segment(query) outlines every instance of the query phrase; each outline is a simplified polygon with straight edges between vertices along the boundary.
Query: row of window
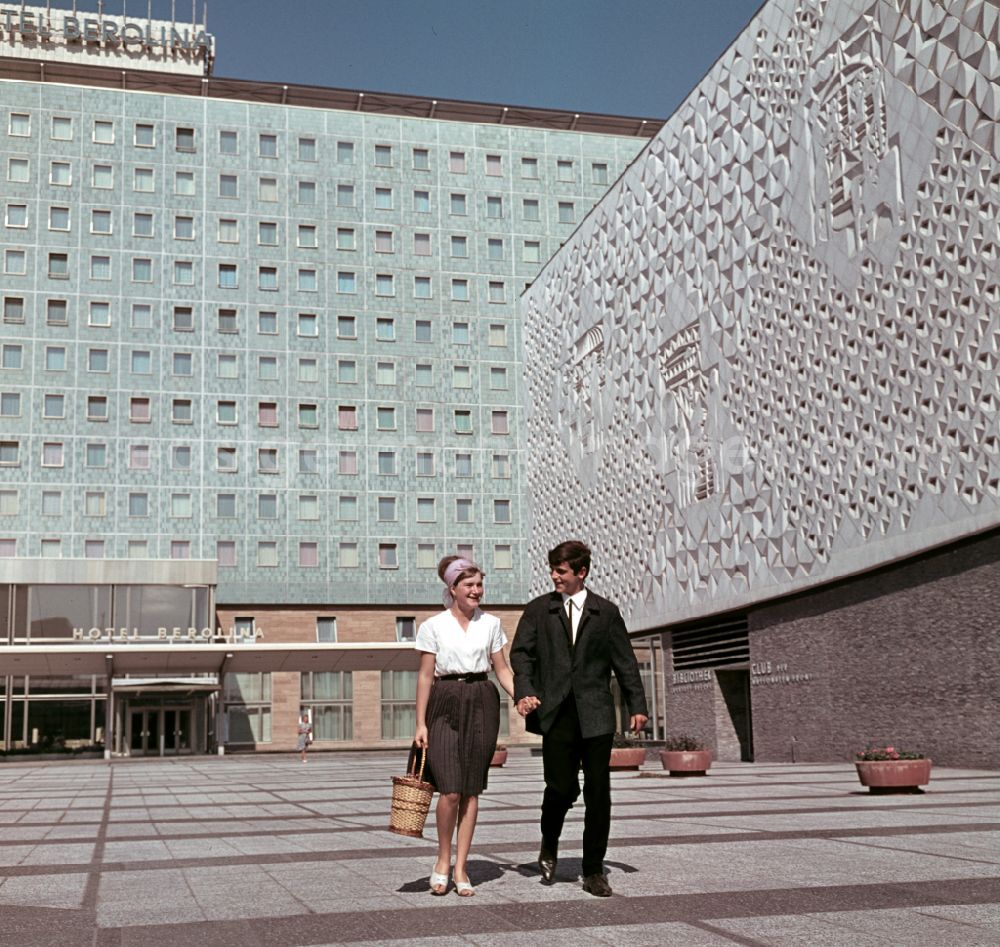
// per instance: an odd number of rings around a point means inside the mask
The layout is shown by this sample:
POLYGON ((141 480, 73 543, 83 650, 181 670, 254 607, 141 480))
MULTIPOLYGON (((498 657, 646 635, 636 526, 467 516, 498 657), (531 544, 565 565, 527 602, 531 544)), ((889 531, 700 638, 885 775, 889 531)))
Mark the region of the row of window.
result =
MULTIPOLYGON (((73 184, 72 162, 51 160, 49 169, 48 184, 67 188, 73 184)), ((132 171, 132 192, 142 194, 155 192, 155 169, 151 167, 134 167, 132 171)), ((258 176, 256 198, 261 203, 278 203, 281 199, 278 177, 258 176)), ((30 158, 8 157, 7 179, 10 183, 25 184, 31 181, 30 158)), ((311 180, 299 180, 295 182, 295 204, 312 207, 318 203, 318 183, 311 180)), ((217 198, 240 200, 240 175, 233 173, 219 173, 217 198)), ((340 208, 359 208, 356 186, 352 183, 339 183, 335 185, 333 205, 340 208)), ((90 185, 97 190, 114 189, 114 166, 109 164, 93 164, 90 185)), ((197 196, 195 171, 174 171, 174 195, 190 197, 197 196)), ((376 210, 398 210, 395 188, 388 186, 374 186, 372 207, 376 210)), ((416 214, 432 214, 431 190, 416 188, 411 191, 410 208, 416 214)), ((469 216, 469 195, 464 192, 450 192, 448 198, 448 212, 452 217, 469 216)), ((486 194, 484 209, 486 219, 505 219, 504 196, 486 194)), ((576 206, 573 200, 555 200, 556 218, 560 224, 573 224, 576 220, 576 206)), ((535 222, 541 221, 541 206, 539 198, 521 198, 521 220, 535 222)))
MULTIPOLYGON (((450 464, 440 464, 436 450, 421 450, 414 451, 413 468, 417 477, 436 477, 444 474, 459 480, 474 477, 476 468, 473 453, 461 451, 449 452, 450 464)), ((400 471, 400 451, 379 448, 375 452, 375 462, 372 472, 382 476, 398 476, 400 471)), ((84 467, 104 470, 108 465, 108 448, 105 442, 87 442, 84 449, 84 467)), ((179 471, 190 471, 193 467, 194 454, 191 445, 177 444, 170 447, 170 468, 179 471)), ((507 452, 491 452, 489 464, 490 475, 493 479, 506 480, 511 478, 511 458, 507 452)), ((131 445, 128 460, 130 469, 150 470, 153 459, 149 444, 131 445)), ((62 516, 62 490, 45 488, 41 495, 41 507, 43 515, 62 516)), ((357 450, 339 450, 337 461, 337 473, 343 475, 358 475, 359 459, 357 450)), ((319 518, 319 497, 315 494, 299 494, 299 519, 319 518)), ((0 491, 0 512, 15 516, 19 509, 19 489, 0 491)), ((357 497, 348 495, 338 499, 338 519, 357 519, 357 497)), ((3 447, 16 442, 0 441, 0 461, 16 462, 19 450, 3 447)), ((300 467, 310 469, 315 461, 313 449, 301 448, 300 467)), ((53 448, 49 457, 60 456, 53 448)), ((236 496, 223 493, 221 497, 236 496)))
MULTIPOLYGON (((219 244, 240 244, 240 221, 236 218, 218 217, 216 239, 219 244)), ((110 236, 113 232, 113 211, 106 208, 91 208, 90 234, 110 236)), ((48 230, 55 232, 71 232, 71 209, 66 206, 49 205, 48 230)), ((280 222, 263 220, 257 222, 257 246, 280 246, 280 222)), ((29 225, 28 204, 7 203, 5 215, 6 227, 13 229, 26 229, 29 225)), ((195 216, 175 214, 173 220, 173 239, 186 241, 196 239, 195 216)), ((372 238, 372 247, 375 253, 392 254, 396 253, 397 235, 396 231, 375 229, 372 238)), ((135 211, 133 215, 132 237, 154 237, 154 213, 135 211)), ((296 247, 306 249, 318 249, 318 227, 314 224, 297 224, 296 247)), ((450 234, 448 240, 449 256, 455 259, 469 259, 470 236, 466 234, 450 234)), ((356 229, 352 227, 336 227, 336 250, 348 252, 357 251, 356 229)), ((415 231, 412 235, 412 251, 414 256, 432 256, 432 233, 415 231)), ((501 237, 488 237, 486 241, 487 260, 498 262, 505 261, 505 240, 501 237)), ((522 239, 521 254, 523 262, 541 262, 541 240, 522 239)))
MULTIPOLYGON (((158 260, 147 257, 130 257, 130 281, 134 284, 152 284, 156 282, 158 260)), ((256 286, 257 290, 278 292, 281 288, 280 267, 272 264, 256 264, 256 286)), ((47 276, 51 279, 67 280, 71 275, 70 253, 50 250, 47 255, 47 276)), ((110 255, 90 254, 88 276, 92 281, 111 281, 113 277, 113 259, 110 255)), ((196 286, 195 260, 173 260, 171 283, 176 286, 196 286)), ((298 267, 295 272, 295 292, 316 293, 320 292, 319 271, 314 267, 298 267)), ((27 275, 28 253, 23 249, 7 248, 4 253, 4 273, 8 275, 27 275)), ((218 263, 216 287, 227 290, 240 288, 239 263, 218 263)), ((359 293, 359 274, 353 270, 335 270, 335 290, 337 294, 353 295, 359 293)), ((375 272, 373 276, 373 289, 375 297, 394 297, 398 294, 395 274, 375 272)), ((473 300, 472 289, 473 281, 465 277, 452 277, 450 281, 449 299, 453 302, 469 302, 473 300)), ((428 275, 413 275, 411 297, 414 301, 435 299, 432 277, 428 275)), ((486 301, 492 304, 507 303, 507 281, 486 278, 486 301)), ((23 310, 24 297, 5 297, 5 305, 16 309, 19 302, 23 310)))
MULTIPOLYGON (((165 515, 175 519, 189 519, 195 517, 197 498, 190 492, 172 491, 164 497, 165 515)), ((403 497, 379 495, 372 498, 376 523, 400 522, 399 508, 405 504, 403 497)), ((123 499, 123 510, 129 518, 147 518, 152 512, 150 493, 143 490, 130 490, 123 499)), ((413 502, 416 523, 436 523, 439 519, 439 509, 444 503, 443 498, 432 496, 416 496, 413 502)), ((104 517, 108 515, 107 491, 101 490, 85 490, 83 496, 82 514, 86 517, 104 517)), ((453 507, 451 521, 458 524, 475 523, 476 502, 474 497, 451 497, 453 507)), ((236 493, 216 493, 214 515, 218 519, 237 518, 238 501, 236 493)), ((279 508, 278 494, 273 493, 257 493, 257 518, 261 520, 277 519, 279 508)), ((317 494, 300 494, 298 500, 298 519, 305 521, 319 520, 320 500, 317 494)), ((20 514, 20 494, 18 488, 0 488, 0 516, 11 516, 20 514)), ((340 495, 337 504, 337 519, 346 522, 359 521, 358 496, 340 495)), ((512 523, 512 500, 493 497, 493 524, 508 524, 512 523)), ((62 493, 58 491, 42 491, 42 515, 62 515, 62 493)))
MULTIPOLYGON (((295 159, 305 162, 317 162, 322 158, 317 137, 312 135, 297 135, 295 139, 295 159)), ((372 162, 375 167, 392 168, 398 164, 397 154, 403 148, 389 143, 372 144, 372 162)), ((256 133, 256 157, 268 159, 278 159, 280 138, 277 133, 264 131, 256 133)), ((91 141, 102 146, 116 143, 115 120, 96 118, 91 124, 91 141)), ((132 144, 138 148, 156 148, 156 125, 146 122, 135 122, 132 126, 132 144)), ((174 150, 183 154, 197 151, 195 127, 178 125, 173 128, 174 150)), ((74 140, 73 117, 54 115, 51 119, 49 135, 51 140, 62 141, 74 140)), ((31 113, 13 111, 9 114, 8 135, 12 137, 31 137, 31 113)), ((240 131, 221 128, 218 133, 218 154, 240 155, 240 131)), ((577 179, 576 160, 568 157, 556 157, 555 162, 556 180, 573 184, 577 179)), ((453 174, 469 174, 468 152, 460 149, 448 149, 447 170, 453 174)), ((413 145, 410 150, 410 167, 417 171, 432 171, 430 148, 413 145)), ((337 164, 352 166, 355 162, 355 142, 339 139, 332 150, 337 164)), ((483 155, 486 176, 504 176, 504 155, 487 151, 483 155)), ((539 179, 539 157, 523 156, 520 160, 520 176, 524 179, 539 179)), ((608 165, 606 161, 592 160, 590 164, 591 184, 608 185, 608 165)))
MULTIPOLYGON (((41 446, 41 467, 64 468, 67 462, 67 450, 65 442, 60 440, 44 440, 41 446)), ((257 447, 256 451, 257 473, 276 474, 281 472, 281 447, 257 447)), ((234 444, 215 447, 215 470, 235 474, 239 469, 240 448, 234 444)), ((130 470, 151 470, 153 458, 151 444, 129 444, 127 466, 130 470)), ((320 450, 316 448, 298 448, 295 452, 297 459, 297 472, 301 474, 321 474, 320 450)), ((342 448, 337 450, 334 473, 344 476, 359 475, 358 450, 342 448)), ((0 467, 16 467, 22 464, 21 442, 15 438, 0 439, 0 467)), ((107 466, 107 445, 103 442, 87 442, 84 451, 84 467, 103 468, 107 466)), ((172 417, 175 423, 191 423, 191 399, 175 399, 172 417)), ((455 434, 473 434, 471 411, 456 409, 454 413, 455 434)), ((492 434, 502 435, 509 433, 506 412, 496 412, 492 434)), ((176 469, 190 469, 190 453, 187 454, 187 466, 174 465, 176 469)), ((395 429, 380 426, 381 431, 395 429)))
MULTIPOLYGON (((151 423, 153 419, 153 399, 146 395, 129 396, 128 420, 133 423, 151 423)), ((378 405, 374 407, 375 427, 381 431, 398 431, 402 409, 396 406, 378 405)), ((49 420, 64 419, 66 415, 66 396, 62 393, 43 393, 41 401, 42 417, 49 420)), ((195 400, 188 397, 173 397, 170 402, 170 418, 173 423, 190 424, 194 422, 195 400)), ((257 426, 267 428, 280 428, 280 415, 278 401, 259 401, 257 405, 257 426)), ((302 428, 320 428, 320 406, 314 402, 299 402, 296 407, 297 427, 302 428)), ((108 396, 104 395, 88 395, 86 402, 86 420, 103 422, 110 420, 108 396)), ((360 427, 360 413, 357 405, 337 405, 337 430, 342 431, 358 431, 360 427)), ((414 431, 422 433, 436 431, 436 415, 443 409, 428 406, 414 408, 414 431)), ((0 392, 0 417, 10 419, 22 416, 22 392, 0 392)), ((239 423, 237 401, 224 399, 216 401, 216 420, 219 424, 234 425, 239 423)), ((473 408, 454 408, 452 412, 455 434, 473 434, 473 408)), ((490 413, 490 434, 505 435, 510 433, 508 409, 493 409, 490 413)), ((102 360, 99 365, 94 371, 108 371, 106 362, 102 360)), ((43 466, 62 466, 61 462, 57 464, 45 463, 43 458, 43 466)), ((90 350, 91 355, 106 350, 90 350)))
MULTIPOLYGON (((361 542, 339 541, 330 551, 334 556, 331 565, 343 569, 361 568, 361 542)), ((303 568, 319 568, 324 565, 319 541, 302 541, 297 544, 295 559, 287 565, 303 568)), ((400 569, 400 544, 395 542, 377 542, 372 561, 382 569, 400 569)), ((273 539, 256 542, 255 566, 259 568, 279 568, 279 543, 273 539)), ((415 568, 436 570, 440 555, 439 545, 432 543, 417 543, 415 549, 415 568)), ((221 539, 216 541, 216 559, 221 569, 238 567, 236 540, 221 539)), ((512 545, 499 543, 493 546, 493 568, 500 570, 513 569, 512 545)), ((60 558, 67 544, 61 538, 43 538, 39 541, 41 558, 60 558)), ((104 559, 110 544, 106 539, 84 539, 83 546, 84 558, 104 559)), ((193 546, 189 539, 176 539, 169 542, 169 558, 176 560, 191 559, 193 546)), ((147 539, 127 540, 127 558, 142 559, 150 558, 151 546, 147 539)), ((15 558, 17 554, 17 538, 0 536, 0 558, 15 558)), ((459 555, 472 555, 472 544, 459 543, 455 547, 459 555)))
MULTIPOLYGON (((26 299, 21 296, 3 296, 2 321, 8 324, 23 324, 26 320, 26 299)), ((69 301, 63 298, 46 298, 45 323, 52 326, 67 326, 69 322, 69 301)), ((112 305, 108 300, 91 300, 88 306, 88 325, 98 328, 111 327, 112 305)), ((130 309, 129 327, 133 329, 154 329, 154 306, 148 303, 132 303, 130 309)), ((174 305, 172 309, 171 329, 180 332, 193 332, 195 328, 195 308, 189 305, 174 305)), ((319 314, 298 312, 295 319, 296 335, 303 338, 319 337, 319 314)), ((275 310, 257 310, 257 331, 259 335, 280 335, 279 311, 275 310)), ((220 307, 217 311, 217 329, 220 334, 239 333, 239 309, 220 307)), ((351 315, 337 315, 335 324, 337 339, 350 340, 358 338, 358 318, 351 315)), ((377 341, 397 341, 397 323, 394 317, 376 317, 374 324, 377 341)), ((456 319, 451 324, 451 342, 456 345, 471 345, 473 340, 471 323, 456 319)), ((413 324, 412 342, 431 343, 435 341, 432 320, 416 319, 413 324)), ((506 347, 508 338, 507 325, 500 323, 486 325, 487 342, 490 347, 506 347)), ((13 343, 4 347, 3 368, 20 368, 22 361, 22 345, 13 343)), ((277 379, 277 358, 273 356, 259 356, 259 378, 273 377, 265 371, 272 365, 277 379)), ((302 357, 299 364, 306 375, 316 359, 302 357)))

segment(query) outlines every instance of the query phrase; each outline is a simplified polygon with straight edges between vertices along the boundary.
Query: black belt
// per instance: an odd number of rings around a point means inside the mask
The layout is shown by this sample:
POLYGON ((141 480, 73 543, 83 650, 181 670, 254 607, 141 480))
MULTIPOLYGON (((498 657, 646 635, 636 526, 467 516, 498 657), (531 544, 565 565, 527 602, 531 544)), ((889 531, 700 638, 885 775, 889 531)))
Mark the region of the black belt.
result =
POLYGON ((488 680, 488 672, 480 672, 478 673, 441 675, 437 679, 441 681, 457 681, 469 683, 484 681, 488 680))

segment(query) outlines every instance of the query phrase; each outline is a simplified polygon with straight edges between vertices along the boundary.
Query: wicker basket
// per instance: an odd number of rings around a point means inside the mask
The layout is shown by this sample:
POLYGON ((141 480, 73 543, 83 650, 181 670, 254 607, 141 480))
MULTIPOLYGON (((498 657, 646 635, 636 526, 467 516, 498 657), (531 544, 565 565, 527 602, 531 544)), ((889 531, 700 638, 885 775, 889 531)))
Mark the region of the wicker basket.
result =
POLYGON ((409 771, 406 776, 392 777, 393 786, 389 830, 394 833, 417 838, 423 838, 423 829, 429 810, 434 790, 433 785, 423 780, 423 776, 426 757, 426 749, 421 749, 419 772, 409 771))

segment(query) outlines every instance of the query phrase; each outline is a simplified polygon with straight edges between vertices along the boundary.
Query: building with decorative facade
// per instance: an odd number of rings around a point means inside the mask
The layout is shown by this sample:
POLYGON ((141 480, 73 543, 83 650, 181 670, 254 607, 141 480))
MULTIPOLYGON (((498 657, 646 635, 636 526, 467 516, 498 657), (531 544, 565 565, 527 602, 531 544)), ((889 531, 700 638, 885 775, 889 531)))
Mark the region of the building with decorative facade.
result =
POLYGON ((416 623, 436 609, 438 558, 455 550, 476 556, 488 572, 488 595, 512 631, 532 570, 527 551, 519 293, 635 156, 658 123, 636 119, 217 78, 211 72, 215 41, 202 27, 78 12, 27 6, 0 17, 0 175, 3 181, 0 343, 0 704, 3 747, 13 749, 52 742, 107 743, 109 752, 170 752, 226 746, 291 747, 300 705, 314 711, 320 745, 375 745, 407 739, 412 731, 413 670, 382 655, 372 664, 335 672, 332 654, 371 642, 410 647, 416 623), (23 648, 113 647, 107 674, 89 677, 23 648), (281 664, 234 672, 250 644, 282 650, 281 664), (132 684, 141 648, 150 648, 145 689, 132 684), (175 646, 170 667, 159 666, 156 647, 175 646), (287 657, 311 644, 314 657, 287 657), (116 722, 106 709, 118 692, 116 722))
POLYGON ((522 300, 528 396, 528 480, 534 512, 529 561, 570 530, 590 537, 631 628, 662 644, 666 724, 703 737, 723 759, 806 760, 845 758, 872 740, 913 747, 946 764, 1000 766, 1000 249, 1000 10, 995 3, 912 0, 770 0, 541 273, 522 300), (578 493, 575 508, 563 503, 569 483, 578 493))

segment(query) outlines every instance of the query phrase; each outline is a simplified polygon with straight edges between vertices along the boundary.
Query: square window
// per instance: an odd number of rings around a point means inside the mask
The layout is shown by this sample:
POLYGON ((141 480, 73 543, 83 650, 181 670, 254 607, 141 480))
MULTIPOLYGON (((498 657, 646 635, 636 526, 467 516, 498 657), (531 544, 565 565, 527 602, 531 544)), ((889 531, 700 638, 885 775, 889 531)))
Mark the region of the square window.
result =
POLYGON ((267 335, 278 335, 277 313, 273 311, 258 311, 258 334, 267 335))
POLYGON ((262 266, 258 266, 258 288, 265 291, 276 291, 278 288, 278 275, 277 268, 272 266, 262 266))
POLYGON ((136 212, 133 216, 133 236, 140 237, 152 237, 154 232, 154 218, 152 213, 136 212))
POLYGON ((412 166, 414 170, 430 170, 429 150, 425 148, 415 147, 412 150, 412 166))
POLYGON ((5 225, 10 228, 26 228, 28 225, 28 212, 26 204, 9 204, 6 206, 5 219, 5 225))
MULTIPOLYGON (((3 392, 0 396, 0 417, 19 417, 21 412, 21 397, 20 393, 10 392, 3 392)), ((61 396, 50 395, 46 395, 44 400, 43 417, 62 417, 61 404, 59 413, 55 415, 49 414, 50 402, 50 398, 61 398, 61 396)))
POLYGON ((353 450, 342 450, 338 452, 338 473, 341 475, 357 475, 358 471, 357 456, 357 452, 353 450))
POLYGON ((337 363, 337 382, 343 384, 352 384, 357 382, 357 366, 354 360, 339 359, 337 363))
MULTIPOLYGON (((43 417, 49 419, 59 419, 65 417, 65 396, 62 394, 45 394, 43 400, 43 417)), ((13 416, 19 416, 20 412, 20 394, 15 394, 12 396, 5 393, 3 398, 13 397, 15 400, 13 416)))
POLYGON ((449 170, 453 173, 466 173, 467 169, 465 153, 460 151, 451 151, 449 154, 449 170))
POLYGON ((393 244, 393 232, 385 230, 375 230, 375 252, 382 253, 392 253, 394 249, 393 244))
POLYGON ((182 424, 190 424, 193 420, 193 404, 191 399, 173 399, 171 417, 173 423, 182 424))
POLYGON ((338 546, 338 565, 342 568, 354 568, 358 567, 359 563, 358 544, 354 542, 340 542, 338 546))
POLYGON ((46 302, 46 325, 68 325, 68 302, 64 299, 48 299, 46 302))
POLYGON ((0 440, 0 466, 15 466, 19 465, 19 442, 15 440, 0 440))
POLYGON ((259 541, 257 545, 257 563, 258 567, 269 568, 277 566, 277 544, 272 541, 259 541))
POLYGON ((345 521, 356 521, 358 518, 358 499, 356 496, 344 495, 340 495, 338 502, 338 519, 345 521))
POLYGON ((416 475, 426 477, 435 476, 435 454, 431 451, 418 451, 416 455, 416 475))
POLYGON ((93 372, 109 372, 109 353, 107 349, 99 348, 93 348, 88 350, 87 357, 87 370, 93 372))
POLYGON ((176 376, 191 376, 193 373, 193 355, 189 352, 174 352, 172 359, 172 373, 176 376))
POLYGON ((298 423, 300 428, 318 428, 319 424, 318 405, 314 403, 300 403, 298 406, 298 423))
POLYGON ((490 388, 493 390, 508 390, 508 384, 507 369, 504 367, 491 366, 490 371, 490 388))
POLYGON ((428 320, 421 320, 417 319, 414 324, 414 341, 420 343, 431 343, 433 338, 432 327, 432 323, 428 320))
POLYGON ((488 341, 490 346, 499 347, 507 345, 507 327, 503 324, 491 324, 489 327, 488 341))
POLYGON ((392 274, 376 274, 375 280, 376 284, 376 295, 383 296, 391 296, 395 295, 394 288, 394 279, 392 274))
POLYGON ((461 434, 473 434, 471 411, 467 409, 454 409, 454 428, 456 433, 461 434))
POLYGON ((453 388, 467 389, 472 387, 471 368, 466 365, 457 365, 453 367, 453 388))
POLYGON ((338 184, 336 188, 336 205, 342 207, 353 207, 355 203, 355 190, 353 185, 347 184, 338 184))
POLYGON ((221 425, 232 425, 237 423, 237 405, 235 401, 229 400, 221 400, 217 402, 216 411, 216 416, 217 422, 221 425))
POLYGON ((172 326, 175 331, 193 331, 194 325, 193 308, 189 306, 174 306, 172 313, 172 326))
POLYGON ((502 261, 504 258, 504 244, 502 238, 489 238, 487 242, 488 258, 492 261, 502 261))
POLYGON ((318 246, 317 237, 317 227, 314 225, 299 224, 297 231, 297 245, 301 248, 315 248, 318 246))
POLYGON ((192 498, 190 493, 172 493, 170 497, 170 516, 174 518, 190 518, 193 514, 192 498))
POLYGON ((148 445, 130 445, 129 452, 129 467, 132 469, 149 469, 150 465, 150 449, 148 445))
POLYGON ((52 119, 50 137, 54 140, 72 140, 73 136, 72 118, 60 116, 53 116, 52 119))
POLYGON ((354 160, 354 146, 352 142, 344 141, 338 141, 336 148, 337 162, 341 164, 353 164, 354 160))
POLYGON ((464 258, 468 257, 468 238, 463 235, 452 235, 450 239, 451 252, 451 256, 457 258, 464 258))
POLYGON ((129 403, 129 420, 133 423, 149 423, 151 420, 151 410, 150 399, 145 397, 131 397, 129 403))
POLYGON ((298 151, 298 159, 301 161, 308 161, 312 162, 317 160, 317 145, 315 137, 308 137, 300 136, 297 143, 298 151))
POLYGON ((42 502, 41 511, 44 516, 60 516, 62 512, 62 493, 57 490, 46 490, 42 492, 42 502))
POLYGON ((85 450, 85 465, 89 468, 103 468, 107 466, 107 448, 105 444, 101 443, 87 443, 85 450))
POLYGON ((338 430, 358 430, 357 410, 356 406, 344 405, 338 406, 338 430))
POLYGON ((297 377, 300 382, 319 382, 319 374, 318 359, 310 357, 300 357, 298 361, 298 370, 297 377))
POLYGON ((178 152, 193 152, 195 149, 195 128, 178 126, 175 132, 175 147, 178 152))
POLYGON ((574 164, 572 160, 559 159, 557 162, 557 179, 561 182, 573 182, 575 178, 574 168, 574 164))
POLYGON ((492 455, 491 468, 491 474, 494 479, 510 479, 511 473, 510 458, 508 454, 502 453, 497 453, 492 455))
POLYGON ((42 447, 42 459, 41 463, 43 467, 62 467, 64 464, 64 446, 62 442, 55 441, 51 442, 43 442, 42 447))
POLYGON ((391 362, 380 362, 376 362, 376 384, 383 385, 396 385, 396 372, 395 363, 391 362))
POLYGON ((354 272, 346 271, 338 271, 337 276, 337 293, 352 294, 356 292, 356 277, 354 272))
POLYGON ((228 289, 234 289, 238 287, 237 264, 219 264, 218 269, 218 284, 219 288, 228 289))
POLYGON ((391 569, 398 568, 397 544, 393 543, 380 543, 378 546, 378 562, 380 568, 391 569))
POLYGON ((150 193, 154 191, 154 170, 151 168, 135 168, 133 172, 133 190, 142 193, 150 193))
POLYGON ((278 427, 278 415, 277 402, 258 402, 258 425, 262 427, 278 427))
POLYGON ((258 519, 272 519, 277 518, 278 512, 277 495, 270 493, 262 493, 258 495, 258 519))
POLYGON ((523 219, 526 221, 540 221, 540 207, 538 199, 526 198, 522 202, 522 207, 523 219))
POLYGON ((222 243, 239 243, 239 225, 237 219, 227 218, 220 218, 218 221, 217 242, 222 243))
POLYGON ((297 183, 297 203, 301 205, 315 205, 317 198, 317 190, 315 181, 304 180, 297 183))
POLYGON ((392 147, 388 145, 374 145, 374 162, 377 167, 392 167, 392 147))
POLYGON ((433 365, 429 363, 417 363, 415 366, 415 384, 420 387, 429 387, 433 385, 433 365))
POLYGON ((277 179, 273 177, 260 177, 258 181, 258 199, 262 202, 277 202, 278 198, 278 192, 277 179))
POLYGON ((305 568, 313 568, 318 567, 319 563, 318 543, 310 541, 304 541, 299 543, 299 566, 305 568))
POLYGON ((238 132, 230 130, 220 130, 219 137, 219 153, 233 155, 238 154, 238 132))
POLYGON ((111 312, 109 303, 102 301, 91 301, 89 308, 89 313, 88 324, 93 327, 109 327, 111 324, 111 312))
POLYGON ((0 348, 0 368, 4 369, 17 370, 22 369, 23 359, 23 349, 21 345, 16 343, 5 343, 0 348))
POLYGON ((488 301, 491 303, 505 303, 505 283, 501 281, 492 280, 488 282, 488 301))
POLYGON ((191 469, 192 461, 192 450, 190 446, 186 445, 176 445, 172 448, 171 457, 171 462, 174 469, 183 470, 187 470, 191 469))
POLYGON ((5 250, 4 259, 4 273, 14 275, 24 275, 26 272, 26 254, 24 250, 8 249, 5 250))
POLYGON ((416 232, 413 236, 413 253, 417 256, 430 256, 432 251, 431 240, 431 233, 416 232))
POLYGON ((278 450, 275 448, 258 448, 258 471, 263 474, 277 474, 279 471, 279 463, 278 450))
POLYGON ((152 260, 149 258, 132 258, 132 282, 149 283, 153 282, 152 260))
POLYGON ((490 176, 502 176, 502 156, 498 154, 488 154, 485 156, 486 168, 486 174, 490 176))
POLYGON ((65 371, 67 366, 66 357, 66 349, 62 346, 45 346, 45 369, 48 371, 65 371))
POLYGON ((314 313, 298 313, 297 320, 297 334, 300 337, 315 338, 319 336, 319 322, 318 315, 314 313))
POLYGON ((301 474, 319 474, 319 455, 316 449, 308 449, 304 448, 298 450, 298 472, 301 474))
POLYGON ((48 229, 52 231, 61 231, 65 232, 70 230, 70 208, 62 206, 50 206, 49 211, 49 216, 48 229))
POLYGON ((377 406, 376 411, 377 428, 380 430, 396 430, 396 410, 394 407, 382 406, 377 406))
POLYGON ((538 179, 538 159, 534 157, 522 157, 521 162, 521 177, 525 179, 538 179))
POLYGON ((65 253, 57 253, 53 252, 48 254, 48 277, 55 279, 68 279, 69 275, 69 268, 68 255, 65 253))
POLYGON ((56 161, 50 161, 50 184, 58 186, 70 186, 72 182, 72 175, 71 166, 68 162, 56 161))
POLYGON ((176 194, 182 196, 194 196, 196 192, 195 179, 194 171, 176 171, 174 189, 176 194))
POLYGON ((258 244, 263 245, 275 246, 278 245, 278 226, 276 222, 270 221, 260 221, 258 224, 258 244))
POLYGON ((395 323, 394 319, 385 317, 376 318, 376 338, 380 341, 395 341, 395 323))
POLYGON ((238 456, 236 447, 227 446, 225 447, 218 447, 216 451, 216 463, 218 471, 227 472, 235 472, 238 468, 238 456))
POLYGON ((336 624, 336 617, 317 617, 317 641, 333 643, 337 641, 336 624))
POLYGON ((218 196, 221 198, 233 199, 238 198, 238 176, 235 174, 222 173, 219 177, 219 183, 218 196))
POLYGON ((194 266, 193 261, 175 261, 173 268, 173 283, 176 285, 194 285, 194 266))
POLYGON ((541 243, 537 240, 525 240, 523 244, 522 261, 530 263, 537 263, 541 262, 541 243))
POLYGON ((487 196, 486 201, 486 216, 490 219, 501 219, 503 216, 503 206, 502 197, 496 196, 487 196))
POLYGON ((457 523, 463 524, 472 523, 474 518, 473 507, 473 501, 469 498, 457 498, 455 501, 455 519, 457 523))
POLYGON ((499 524, 507 524, 511 523, 511 501, 508 499, 494 499, 494 521, 499 524))
POLYGON ((508 570, 513 568, 512 546, 508 544, 498 544, 494 546, 494 568, 508 570))
POLYGON ((383 450, 377 452, 377 471, 380 475, 391 476, 397 475, 396 452, 391 450, 383 450))
POLYGON ((298 519, 305 521, 314 521, 319 519, 319 497, 315 494, 300 494, 298 498, 298 519))
POLYGON ((260 133, 259 138, 259 156, 265 158, 278 158, 278 144, 277 135, 270 133, 260 133))
POLYGON ((432 298, 432 287, 431 278, 426 276, 414 276, 414 298, 419 299, 428 299, 432 298))
POLYGON ((453 301, 469 301, 469 280, 462 278, 453 278, 451 282, 451 297, 453 301))
POLYGON ((225 334, 238 333, 238 321, 237 310, 233 309, 218 309, 218 332, 225 334))
POLYGON ((24 158, 12 158, 8 159, 8 180, 15 183, 27 183, 30 178, 30 167, 28 159, 24 158))
POLYGON ((416 432, 432 432, 434 429, 434 408, 417 408, 415 415, 416 432))
POLYGON ((385 187, 376 187, 374 192, 376 209, 392 209, 393 205, 393 193, 391 188, 385 187))
POLYGON ((356 319, 352 316, 337 316, 337 337, 343 339, 353 339, 357 337, 356 324, 356 319))
POLYGON ((219 567, 235 567, 237 563, 236 550, 236 545, 234 541, 228 540, 218 540, 216 543, 216 558, 219 567))
POLYGON ((430 191, 416 189, 413 193, 413 210, 417 213, 430 213, 430 191))
POLYGON ((380 522, 388 522, 395 521, 397 517, 396 512, 396 497, 389 497, 381 496, 377 498, 377 520, 380 522))
POLYGON ((591 166, 592 176, 592 183, 599 185, 607 185, 609 180, 608 169, 607 163, 603 162, 592 162, 591 166))
POLYGON ((155 128, 152 124, 136 122, 134 126, 134 137, 133 142, 136 147, 155 147, 155 128))
POLYGON ((112 215, 110 210, 97 209, 93 209, 91 213, 91 233, 101 235, 110 235, 112 232, 112 215))
POLYGON ((3 321, 7 324, 23 324, 25 320, 25 307, 24 298, 19 296, 5 296, 3 300, 3 321))
POLYGON ((336 233, 336 249, 346 251, 353 251, 356 245, 355 238, 355 232, 353 228, 348 228, 338 227, 336 233))
POLYGON ((509 434, 509 418, 507 410, 493 410, 491 413, 491 433, 498 435, 504 435, 509 434))
POLYGON ((569 224, 574 222, 574 206, 573 202, 560 201, 558 204, 558 219, 559 223, 569 224))
POLYGON ((455 344, 471 344, 469 325, 467 322, 454 322, 452 325, 452 342, 455 344))
POLYGON ((453 215, 464 215, 468 212, 466 210, 467 204, 466 195, 461 193, 452 193, 450 196, 450 213, 453 215))
POLYGON ((113 189, 113 169, 111 165, 99 164, 94 164, 92 171, 92 187, 99 189, 113 189))

